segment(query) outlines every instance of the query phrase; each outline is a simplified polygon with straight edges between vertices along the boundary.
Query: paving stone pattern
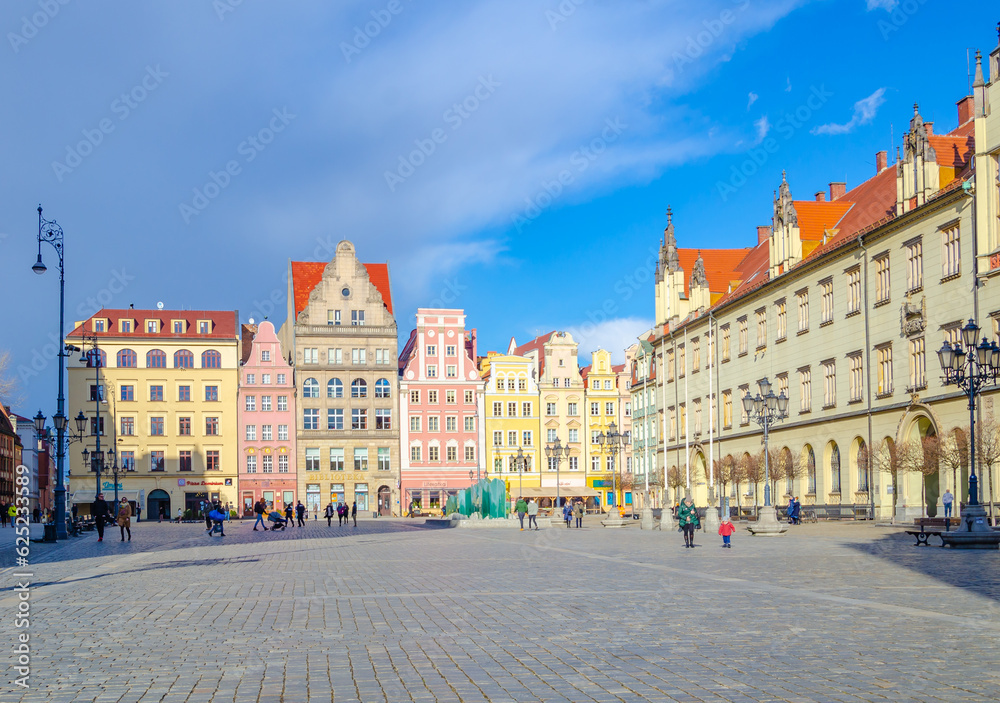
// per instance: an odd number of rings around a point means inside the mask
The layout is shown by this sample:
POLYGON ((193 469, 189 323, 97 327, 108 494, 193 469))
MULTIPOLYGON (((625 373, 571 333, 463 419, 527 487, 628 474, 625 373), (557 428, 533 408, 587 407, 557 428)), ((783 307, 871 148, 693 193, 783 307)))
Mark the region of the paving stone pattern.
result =
MULTIPOLYGON (((200 524, 137 523, 130 544, 109 529, 104 544, 92 534, 58 545, 32 545, 32 674, 27 691, 4 681, 0 702, 282 703, 548 701, 793 701, 823 703, 866 701, 996 701, 1000 696, 1000 552, 963 552, 911 546, 912 539, 894 530, 857 524, 803 525, 776 539, 736 535, 731 551, 718 547, 720 538, 699 533, 699 548, 684 549, 680 534, 603 529, 589 516, 585 529, 552 528, 539 531, 428 529, 420 521, 367 519, 343 528, 320 521, 279 533, 252 532, 250 522, 231 524, 225 538, 208 537, 200 524)), ((2 570, 5 631, 13 644, 13 568, 2 570)), ((0 567, 13 564, 13 530, 0 532, 0 567)))

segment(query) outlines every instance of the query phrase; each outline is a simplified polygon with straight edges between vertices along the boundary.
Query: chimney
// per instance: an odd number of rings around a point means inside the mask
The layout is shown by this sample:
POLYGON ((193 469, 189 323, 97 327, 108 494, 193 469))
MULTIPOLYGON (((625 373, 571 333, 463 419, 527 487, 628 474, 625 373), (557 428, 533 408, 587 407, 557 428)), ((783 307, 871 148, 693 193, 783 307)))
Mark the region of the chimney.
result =
POLYGON ((846 182, 832 182, 829 184, 830 190, 830 197, 831 201, 837 200, 844 196, 846 192, 846 182))
POLYGON ((880 173, 887 168, 887 151, 883 151, 876 152, 876 174, 880 173))
POLYGON ((928 136, 932 136, 933 134, 933 126, 934 122, 932 121, 926 121, 924 124, 926 131, 926 132, 928 136))
POLYGON ((758 245, 769 239, 771 235, 771 226, 757 226, 758 245))
POLYGON ((959 125, 962 125, 973 119, 974 113, 974 96, 966 96, 957 102, 958 114, 958 119, 959 125))
POLYGON ((825 191, 820 190, 822 191, 817 191, 815 194, 815 200, 818 202, 825 202, 826 200, 825 191))

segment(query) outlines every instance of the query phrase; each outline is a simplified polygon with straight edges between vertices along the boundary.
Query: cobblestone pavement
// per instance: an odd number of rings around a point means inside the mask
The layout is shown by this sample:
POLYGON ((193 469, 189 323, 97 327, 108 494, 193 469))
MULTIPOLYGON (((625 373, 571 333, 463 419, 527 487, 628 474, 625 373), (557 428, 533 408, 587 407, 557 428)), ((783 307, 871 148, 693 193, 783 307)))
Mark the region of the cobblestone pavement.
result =
MULTIPOLYGON (((804 525, 777 539, 736 535, 732 550, 721 549, 715 536, 699 534, 699 549, 685 550, 679 534, 603 529, 589 517, 585 529, 550 528, 539 531, 428 529, 418 521, 367 519, 354 528, 315 522, 283 532, 252 532, 250 522, 232 524, 225 538, 209 537, 199 524, 136 524, 132 542, 122 543, 111 529, 101 545, 93 534, 59 545, 32 545, 30 689, 14 686, 14 567, 0 571, 6 589, 0 594, 10 665, 0 701, 216 703, 223 701, 270 703, 448 701, 789 701, 846 703, 857 701, 996 701, 1000 694, 1000 553, 918 548, 894 529, 852 524, 804 525)), ((3 565, 12 564, 13 530, 0 532, 3 565)))

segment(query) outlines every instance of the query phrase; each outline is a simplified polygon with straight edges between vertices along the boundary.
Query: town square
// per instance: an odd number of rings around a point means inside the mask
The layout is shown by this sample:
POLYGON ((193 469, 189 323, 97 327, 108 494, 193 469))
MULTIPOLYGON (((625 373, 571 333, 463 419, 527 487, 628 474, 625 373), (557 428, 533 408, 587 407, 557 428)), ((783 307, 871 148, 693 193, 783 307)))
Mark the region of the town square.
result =
POLYGON ((1000 697, 1000 135, 1000 14, 986 2, 956 8, 922 0, 466 0, 294 0, 279 4, 230 0, 89 4, 64 0, 11 0, 4 7, 0 244, 0 577, 7 667, 0 700, 81 703, 548 701, 997 701, 1000 697))

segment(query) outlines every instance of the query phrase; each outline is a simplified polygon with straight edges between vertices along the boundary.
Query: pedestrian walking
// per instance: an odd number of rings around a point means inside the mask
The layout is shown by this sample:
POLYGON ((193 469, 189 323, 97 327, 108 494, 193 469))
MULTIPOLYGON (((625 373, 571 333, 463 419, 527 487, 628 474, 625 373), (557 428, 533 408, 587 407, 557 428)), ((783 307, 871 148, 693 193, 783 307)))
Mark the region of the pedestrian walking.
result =
POLYGON ((585 513, 584 506, 582 501, 577 501, 573 509, 573 514, 575 518, 575 528, 582 528, 582 521, 585 513))
POLYGON ((286 503, 284 510, 284 517, 288 524, 295 526, 294 517, 294 511, 293 507, 291 503, 286 503))
POLYGON ((571 528, 572 512, 572 504, 569 500, 562 506, 563 519, 567 528, 571 528))
POLYGON ((218 528, 220 536, 224 537, 224 522, 227 516, 220 505, 216 505, 208 514, 211 521, 211 527, 206 531, 210 538, 214 530, 218 528))
POLYGON ((94 518, 96 528, 98 532, 98 542, 103 541, 105 524, 110 516, 109 509, 104 497, 104 493, 98 493, 96 498, 91 505, 91 513, 94 518))
POLYGON ((683 532, 686 548, 692 548, 695 546, 694 541, 694 531, 700 526, 700 522, 697 510, 690 496, 687 496, 681 503, 678 512, 678 520, 683 532))
POLYGON ((946 490, 942 497, 942 501, 944 509, 944 515, 946 519, 951 517, 953 508, 954 496, 950 490, 951 489, 946 489, 946 490))
POLYGON ((727 515, 722 520, 718 531, 723 539, 722 547, 727 548, 731 548, 731 537, 735 532, 735 527, 727 515))
POLYGON ((32 521, 35 523, 41 523, 41 510, 37 505, 32 512, 32 521))
POLYGON ((117 523, 120 528, 121 534, 121 541, 125 541, 126 531, 128 534, 128 541, 131 541, 131 533, 130 529, 132 510, 131 506, 125 497, 122 497, 118 506, 117 519, 117 523))
POLYGON ((524 531, 524 518, 527 513, 527 504, 522 497, 519 496, 516 502, 515 511, 517 513, 520 523, 520 530, 524 531))
POLYGON ((342 522, 342 526, 347 526, 349 523, 349 509, 345 502, 341 504, 342 522))
POLYGON ((141 515, 142 509, 141 504, 137 503, 135 511, 137 522, 141 522, 141 515))
POLYGON ((793 524, 797 525, 801 524, 801 505, 798 497, 797 496, 792 499, 792 520, 793 524))
POLYGON ((527 512, 529 520, 528 529, 530 530, 533 523, 535 531, 539 530, 537 522, 538 504, 532 499, 528 501, 527 512))
POLYGON ((324 515, 328 522, 328 526, 332 526, 332 518, 335 512, 335 510, 332 501, 328 503, 325 509, 324 515))
POLYGON ((306 508, 301 501, 298 501, 296 507, 296 514, 299 527, 304 527, 304 520, 306 513, 306 508))
POLYGON ((182 508, 178 508, 177 511, 177 516, 176 521, 179 525, 180 524, 182 520, 183 512, 182 508))
POLYGON ((260 499, 254 503, 253 509, 256 516, 256 519, 253 527, 253 531, 257 531, 257 525, 260 524, 264 531, 269 530, 263 518, 266 508, 262 499, 260 499))
POLYGON ((351 510, 351 516, 353 520, 353 527, 357 527, 357 502, 353 500, 351 510))

